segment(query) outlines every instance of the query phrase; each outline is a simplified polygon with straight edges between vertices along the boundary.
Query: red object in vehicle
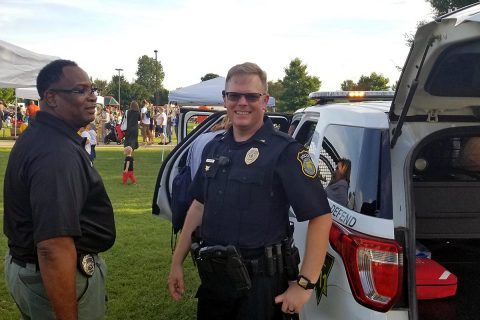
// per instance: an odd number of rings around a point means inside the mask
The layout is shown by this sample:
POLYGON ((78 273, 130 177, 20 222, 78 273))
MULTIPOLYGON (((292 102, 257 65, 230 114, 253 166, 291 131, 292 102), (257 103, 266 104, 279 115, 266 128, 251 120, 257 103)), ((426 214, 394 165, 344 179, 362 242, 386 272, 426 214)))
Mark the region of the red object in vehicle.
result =
POLYGON ((456 294, 457 286, 457 277, 437 262, 431 259, 425 258, 416 258, 416 287, 417 299, 423 300, 424 299, 437 299, 452 296, 456 294))
POLYGON ((344 263, 349 282, 354 298, 361 304, 371 309, 382 312, 388 311, 399 297, 402 291, 403 271, 403 248, 395 241, 388 239, 374 237, 359 233, 333 222, 330 234, 330 243, 334 250, 340 254, 344 263))

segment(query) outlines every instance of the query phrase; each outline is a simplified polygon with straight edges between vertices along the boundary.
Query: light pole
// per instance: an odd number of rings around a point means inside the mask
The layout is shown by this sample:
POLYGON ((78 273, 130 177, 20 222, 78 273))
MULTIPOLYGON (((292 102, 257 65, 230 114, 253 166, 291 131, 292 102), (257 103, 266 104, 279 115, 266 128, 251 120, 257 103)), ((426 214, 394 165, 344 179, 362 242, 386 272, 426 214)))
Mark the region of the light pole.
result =
POLYGON ((121 105, 120 88, 120 72, 124 70, 120 68, 117 68, 114 70, 118 71, 118 96, 119 102, 118 100, 119 106, 120 111, 121 109, 121 105))
POLYGON ((158 98, 158 80, 157 76, 158 70, 157 71, 158 65, 157 56, 158 50, 156 49, 154 50, 155 56, 155 62, 156 60, 155 69, 155 93, 154 91, 155 99, 155 105, 157 106, 159 105, 158 98))

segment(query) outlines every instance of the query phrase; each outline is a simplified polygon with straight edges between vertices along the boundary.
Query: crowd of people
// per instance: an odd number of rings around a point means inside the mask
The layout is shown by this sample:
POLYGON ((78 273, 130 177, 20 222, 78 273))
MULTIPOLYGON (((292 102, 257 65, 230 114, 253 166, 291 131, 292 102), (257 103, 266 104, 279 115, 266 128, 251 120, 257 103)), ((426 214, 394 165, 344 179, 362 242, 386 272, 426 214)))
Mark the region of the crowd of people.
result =
POLYGON ((0 100, 0 128, 13 128, 15 125, 18 129, 18 133, 23 132, 26 127, 35 117, 40 108, 33 100, 28 100, 16 107, 14 106, 8 106, 8 104, 0 100))

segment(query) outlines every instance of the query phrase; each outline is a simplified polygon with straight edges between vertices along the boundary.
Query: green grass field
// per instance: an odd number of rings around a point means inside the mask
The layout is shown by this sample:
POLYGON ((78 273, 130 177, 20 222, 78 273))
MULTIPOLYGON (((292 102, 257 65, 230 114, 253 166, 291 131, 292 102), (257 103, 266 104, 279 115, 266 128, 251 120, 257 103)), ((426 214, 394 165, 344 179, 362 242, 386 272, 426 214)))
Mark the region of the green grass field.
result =
MULTIPOLYGON (((199 282, 194 266, 188 256, 185 265, 185 271, 187 291, 182 302, 174 302, 169 296, 166 286, 171 258, 171 225, 168 221, 152 216, 151 209, 154 187, 162 159, 162 148, 141 148, 135 152, 135 174, 138 180, 138 185, 121 185, 121 173, 124 157, 121 148, 103 148, 99 147, 95 164, 103 179, 115 211, 117 238, 113 248, 102 255, 108 266, 107 288, 108 292, 107 319, 194 319, 196 307, 195 293, 199 282)), ((4 281, 4 267, 2 262, 0 266, 0 316, 2 320, 12 319, 19 320, 19 315, 15 304, 7 291, 4 281)), ((5 148, 0 148, 0 194, 3 194, 3 178, 10 150, 5 148)), ((0 238, 0 253, 5 254, 7 246, 7 240, 2 231, 0 238)), ((0 207, 1 225, 3 231, 3 196, 0 207)), ((164 159, 171 149, 164 148, 164 159)))

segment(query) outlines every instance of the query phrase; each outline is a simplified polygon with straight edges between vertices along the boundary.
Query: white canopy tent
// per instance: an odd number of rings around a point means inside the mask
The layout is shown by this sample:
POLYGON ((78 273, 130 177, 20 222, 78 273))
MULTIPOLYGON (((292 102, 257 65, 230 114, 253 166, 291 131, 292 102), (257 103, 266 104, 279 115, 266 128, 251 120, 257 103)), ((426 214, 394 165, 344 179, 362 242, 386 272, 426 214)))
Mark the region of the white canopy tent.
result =
POLYGON ((15 88, 36 87, 36 78, 39 72, 45 65, 54 60, 58 59, 58 57, 40 54, 27 50, 4 41, 0 40, 0 88, 15 88))
POLYGON ((36 87, 32 87, 34 88, 16 88, 15 91, 15 95, 18 99, 19 98, 34 100, 39 100, 40 98, 37 91, 36 87))
MULTIPOLYGON (((202 105, 215 106, 223 106, 223 102, 222 91, 225 87, 225 77, 218 77, 213 79, 205 81, 189 86, 172 91, 170 91, 168 97, 170 102, 175 102, 180 105, 185 106, 198 106, 202 105)), ((275 98, 271 97, 270 98, 267 106, 275 106, 275 98)))
MULTIPOLYGON (((58 57, 40 54, 27 50, 7 42, 0 40, 0 88, 16 88, 15 92, 16 98, 23 98, 27 99, 38 100, 39 98, 36 88, 36 79, 39 72, 45 65, 54 60, 59 59, 58 57)), ((14 130, 14 137, 17 134, 15 125, 14 130)), ((17 108, 15 108, 15 120, 16 116, 17 108)))

